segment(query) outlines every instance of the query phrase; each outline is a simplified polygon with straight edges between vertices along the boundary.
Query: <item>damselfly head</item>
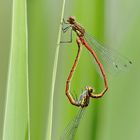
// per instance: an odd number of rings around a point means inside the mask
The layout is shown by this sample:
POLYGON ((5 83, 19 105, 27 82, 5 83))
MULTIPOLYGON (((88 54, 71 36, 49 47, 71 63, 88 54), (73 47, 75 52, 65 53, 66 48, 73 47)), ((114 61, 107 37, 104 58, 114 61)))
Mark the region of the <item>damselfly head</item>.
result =
POLYGON ((92 87, 88 86, 86 86, 86 90, 88 91, 88 94, 90 94, 94 92, 94 89, 92 87))
POLYGON ((75 23, 75 17, 74 16, 70 16, 67 20, 68 23, 73 24, 75 23))

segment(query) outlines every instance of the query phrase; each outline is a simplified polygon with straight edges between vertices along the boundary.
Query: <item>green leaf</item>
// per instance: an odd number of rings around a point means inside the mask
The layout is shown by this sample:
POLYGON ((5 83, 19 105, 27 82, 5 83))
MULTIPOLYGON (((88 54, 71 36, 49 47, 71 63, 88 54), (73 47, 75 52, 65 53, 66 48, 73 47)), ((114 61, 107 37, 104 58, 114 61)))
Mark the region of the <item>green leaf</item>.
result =
POLYGON ((50 110, 49 108, 48 119, 48 123, 47 127, 46 140, 50 140, 52 139, 51 134, 52 136, 52 128, 53 112, 53 106, 54 96, 54 92, 56 77, 57 69, 58 59, 60 44, 61 35, 62 25, 61 23, 63 22, 64 11, 65 5, 65 0, 63 0, 62 5, 61 19, 59 29, 57 41, 57 44, 55 52, 54 64, 53 69, 52 81, 51 88, 50 104, 49 106, 50 110))
POLYGON ((27 15, 26 0, 13 0, 12 24, 11 45, 10 57, 9 66, 9 70, 7 84, 7 89, 5 105, 5 115, 4 119, 3 136, 3 140, 25 140, 28 136, 28 140, 30 139, 29 118, 29 101, 28 80, 28 46, 27 25, 27 15))

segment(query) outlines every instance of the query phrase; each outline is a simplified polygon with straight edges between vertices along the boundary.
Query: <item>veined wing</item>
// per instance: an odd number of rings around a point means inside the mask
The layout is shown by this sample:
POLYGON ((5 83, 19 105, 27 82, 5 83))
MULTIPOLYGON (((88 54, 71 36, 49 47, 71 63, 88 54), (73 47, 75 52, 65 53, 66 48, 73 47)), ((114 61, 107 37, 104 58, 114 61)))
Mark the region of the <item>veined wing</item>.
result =
POLYGON ((133 63, 125 57, 123 56, 119 53, 111 48, 108 48, 104 47, 99 43, 90 35, 87 33, 85 33, 85 38, 90 47, 94 50, 99 58, 99 60, 104 62, 109 65, 109 69, 113 69, 115 71, 124 71, 133 63))
POLYGON ((76 131, 79 125, 80 121, 83 116, 85 112, 85 108, 81 108, 78 112, 74 119, 68 124, 63 133, 60 139, 61 140, 73 140, 76 133, 76 131))

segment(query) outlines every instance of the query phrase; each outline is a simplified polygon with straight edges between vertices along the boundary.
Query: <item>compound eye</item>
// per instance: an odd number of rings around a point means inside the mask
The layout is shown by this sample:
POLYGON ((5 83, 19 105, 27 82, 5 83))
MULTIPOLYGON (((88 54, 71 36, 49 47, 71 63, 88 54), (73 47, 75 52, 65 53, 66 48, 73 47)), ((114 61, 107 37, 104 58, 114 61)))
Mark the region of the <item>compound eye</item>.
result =
POLYGON ((90 87, 88 91, 90 92, 88 93, 90 93, 94 92, 93 91, 92 87, 91 89, 90 87))

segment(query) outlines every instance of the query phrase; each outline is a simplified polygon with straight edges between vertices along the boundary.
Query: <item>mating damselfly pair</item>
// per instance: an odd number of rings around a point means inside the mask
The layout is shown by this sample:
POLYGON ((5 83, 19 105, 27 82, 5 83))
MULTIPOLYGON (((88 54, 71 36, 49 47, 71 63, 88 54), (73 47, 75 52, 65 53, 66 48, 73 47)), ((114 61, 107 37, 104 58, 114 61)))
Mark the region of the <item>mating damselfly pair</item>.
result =
POLYGON ((115 71, 120 71, 128 68, 132 63, 132 61, 121 55, 117 52, 112 49, 103 47, 102 45, 95 40, 92 36, 88 34, 84 28, 75 20, 75 17, 71 16, 67 19, 67 21, 64 20, 62 24, 67 26, 62 28, 63 33, 66 33, 69 29, 70 31, 70 40, 68 41, 60 42, 63 43, 71 43, 72 41, 72 35, 73 31, 76 33, 77 37, 76 41, 78 48, 77 55, 75 59, 74 63, 70 72, 67 79, 66 84, 66 95, 68 98, 71 104, 81 108, 80 112, 78 114, 74 119, 70 125, 66 128, 61 138, 61 140, 72 140, 74 137, 74 135, 79 124, 81 117, 85 111, 84 112, 85 108, 89 105, 90 96, 92 98, 100 98, 104 95, 108 88, 108 86, 107 77, 104 69, 103 62, 108 63, 110 64, 115 71), (89 86, 86 86, 86 88, 82 94, 81 95, 79 100, 74 99, 70 92, 70 84, 75 70, 77 66, 78 62, 80 58, 81 51, 82 45, 85 46, 85 47, 93 57, 93 58, 97 64, 101 72, 104 82, 105 87, 104 88, 100 93, 96 93, 95 89, 89 86), (100 55, 100 60, 99 58, 100 55))

